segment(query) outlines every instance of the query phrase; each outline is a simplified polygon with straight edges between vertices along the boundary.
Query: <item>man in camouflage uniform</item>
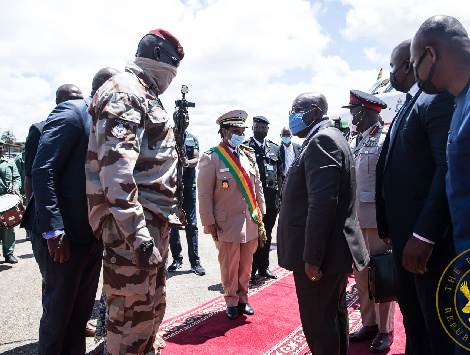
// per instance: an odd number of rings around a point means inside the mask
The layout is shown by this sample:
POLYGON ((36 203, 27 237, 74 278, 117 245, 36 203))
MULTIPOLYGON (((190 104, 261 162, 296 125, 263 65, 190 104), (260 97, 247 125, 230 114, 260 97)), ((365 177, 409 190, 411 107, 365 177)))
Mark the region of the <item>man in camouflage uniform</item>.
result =
MULTIPOLYGON (((21 186, 21 179, 15 164, 12 160, 6 159, 3 156, 5 142, 0 141, 0 196, 13 193, 18 194, 21 186)), ((3 257, 5 258, 5 262, 13 264, 19 262, 14 255, 15 237, 14 227, 9 228, 0 228, 0 237, 2 244, 3 257)))
POLYGON ((89 112, 93 118, 86 163, 87 185, 90 224, 96 236, 102 238, 105 249, 103 260, 103 289, 106 294, 109 313, 107 340, 109 354, 157 354, 161 345, 156 339, 156 334, 164 315, 166 303, 165 284, 166 280, 165 265, 168 253, 168 225, 179 225, 177 202, 175 197, 177 156, 173 132, 168 123, 169 117, 158 97, 170 84, 184 55, 183 49, 176 38, 166 31, 157 29, 144 36, 138 46, 135 62, 126 66, 126 71, 115 76, 99 89, 90 105, 89 112))

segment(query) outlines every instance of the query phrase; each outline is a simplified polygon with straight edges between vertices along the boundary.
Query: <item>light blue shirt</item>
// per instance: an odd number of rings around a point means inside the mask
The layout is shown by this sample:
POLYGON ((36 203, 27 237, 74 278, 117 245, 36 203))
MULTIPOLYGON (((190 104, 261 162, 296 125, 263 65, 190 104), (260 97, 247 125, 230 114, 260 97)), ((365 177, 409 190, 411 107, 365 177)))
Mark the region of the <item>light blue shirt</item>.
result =
POLYGON ((446 191, 452 220, 454 236, 454 242, 457 255, 470 248, 470 80, 459 95, 455 99, 456 106, 451 123, 447 147, 447 155, 448 169, 446 177, 446 191))

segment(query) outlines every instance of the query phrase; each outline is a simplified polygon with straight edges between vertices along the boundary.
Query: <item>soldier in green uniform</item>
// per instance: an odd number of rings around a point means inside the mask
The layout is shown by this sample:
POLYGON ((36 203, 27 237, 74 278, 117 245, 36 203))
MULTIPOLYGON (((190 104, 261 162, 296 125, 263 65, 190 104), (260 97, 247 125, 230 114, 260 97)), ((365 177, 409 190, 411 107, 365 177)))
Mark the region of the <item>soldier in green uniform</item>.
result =
MULTIPOLYGON (((18 194, 21 187, 21 181, 19 173, 14 162, 3 157, 4 147, 4 142, 0 140, 0 196, 13 193, 18 194)), ((15 236, 14 228, 0 228, 0 238, 1 236, 3 254, 5 262, 13 264, 19 262, 14 255, 15 236)))

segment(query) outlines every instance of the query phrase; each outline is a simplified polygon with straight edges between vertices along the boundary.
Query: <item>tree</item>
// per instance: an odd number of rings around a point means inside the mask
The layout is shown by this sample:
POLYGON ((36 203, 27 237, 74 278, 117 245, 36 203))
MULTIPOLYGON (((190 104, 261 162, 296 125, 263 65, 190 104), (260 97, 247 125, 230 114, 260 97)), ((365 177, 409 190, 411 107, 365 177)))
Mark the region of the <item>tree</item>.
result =
POLYGON ((8 155, 10 156, 10 146, 16 142, 16 138, 12 131, 10 130, 8 130, 4 132, 3 133, 0 138, 0 139, 4 141, 7 146, 8 144, 8 155))
POLYGON ((6 130, 8 131, 3 132, 0 139, 4 141, 5 143, 9 144, 13 144, 16 142, 16 138, 12 131, 10 130, 6 130))

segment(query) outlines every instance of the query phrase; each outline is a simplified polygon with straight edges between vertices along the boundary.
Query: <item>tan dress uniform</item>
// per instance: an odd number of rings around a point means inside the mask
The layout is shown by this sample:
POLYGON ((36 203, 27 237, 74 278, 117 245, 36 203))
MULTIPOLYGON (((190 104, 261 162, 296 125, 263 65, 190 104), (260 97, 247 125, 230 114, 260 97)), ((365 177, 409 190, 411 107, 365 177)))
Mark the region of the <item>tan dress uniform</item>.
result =
MULTIPOLYGON (((210 150, 201 155, 197 183, 200 219, 206 233, 206 226, 216 223, 222 230, 218 235, 217 247, 219 252, 218 258, 220 266, 222 284, 225 294, 225 300, 228 307, 236 306, 240 303, 248 303, 248 288, 251 271, 253 255, 258 245, 258 225, 251 216, 248 205, 234 178, 226 166, 214 151, 210 150)), ((238 150, 240 162, 249 176, 256 196, 256 200, 262 214, 265 215, 265 205, 261 181, 256 163, 256 159, 250 148, 241 146, 238 150)))
MULTIPOLYGON (((379 121, 362 134, 362 138, 359 142, 354 138, 350 141, 355 160, 357 184, 356 197, 357 212, 359 222, 364 239, 370 255, 377 255, 387 251, 387 245, 379 238, 376 219, 375 196, 376 164, 384 142, 387 130, 379 121)), ((378 325, 380 333, 390 333, 394 328, 395 302, 390 302, 377 304, 372 300, 369 299, 368 288, 368 269, 366 268, 360 272, 354 269, 355 278, 359 296, 360 308, 363 325, 368 326, 378 325)))

